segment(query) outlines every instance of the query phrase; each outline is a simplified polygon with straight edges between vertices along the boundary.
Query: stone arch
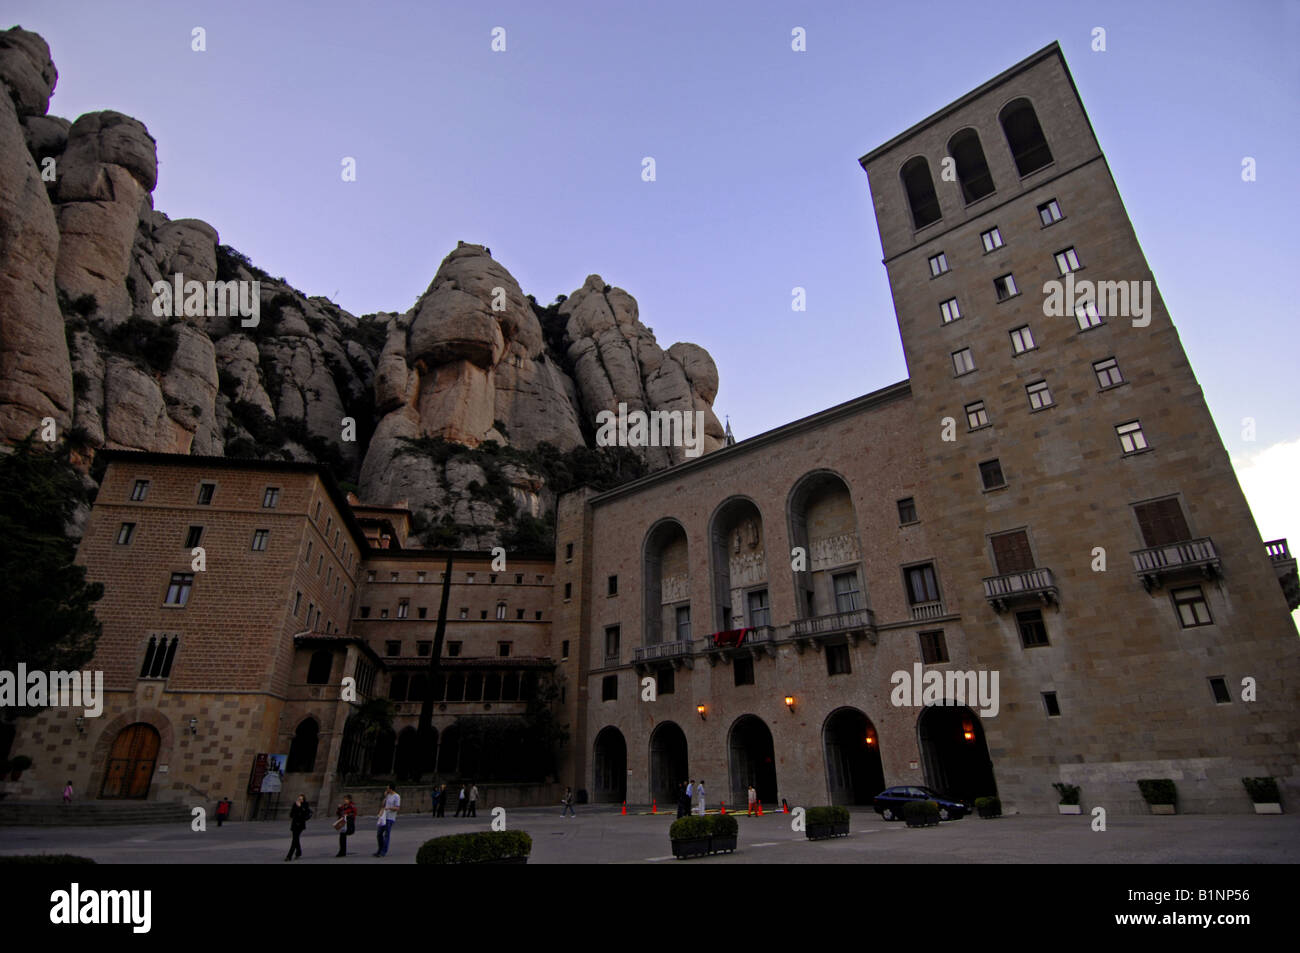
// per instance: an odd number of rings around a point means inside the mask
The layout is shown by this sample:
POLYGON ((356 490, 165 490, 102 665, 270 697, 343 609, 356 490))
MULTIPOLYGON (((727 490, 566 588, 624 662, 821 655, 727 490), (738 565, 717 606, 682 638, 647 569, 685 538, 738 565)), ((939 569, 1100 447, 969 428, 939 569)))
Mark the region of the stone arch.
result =
POLYGON ((878 734, 870 718, 857 707, 843 706, 832 711, 823 722, 822 735, 830 803, 834 805, 871 805, 876 794, 884 790, 885 786, 878 734))
POLYGON ((922 156, 914 156, 906 161, 900 168, 900 180, 908 203, 915 229, 919 230, 943 218, 927 160, 922 156))
POLYGON ((714 511, 709 522, 710 555, 712 578, 713 627, 719 631, 762 624, 770 624, 771 618, 764 528, 761 510, 750 497, 735 494, 722 502, 714 511), (750 603, 760 602, 762 609, 750 603))
POLYGON ((290 744, 286 772, 298 772, 309 773, 315 770, 320 730, 320 723, 313 715, 307 715, 297 726, 290 744))
POLYGON ((794 570, 795 618, 803 619, 870 607, 862 565, 862 549, 855 508, 847 479, 834 470, 823 468, 804 474, 791 488, 787 502, 787 518, 791 547, 801 547, 806 557, 805 570, 794 570))
POLYGON ((643 645, 649 646, 678 640, 676 621, 679 609, 685 607, 689 619, 690 607, 689 543, 684 526, 676 518, 667 517, 657 521, 647 532, 643 545, 643 645))
POLYGON ((623 734, 616 726, 608 725, 597 734, 593 746, 593 768, 592 801, 596 803, 605 802, 619 803, 626 800, 627 745, 623 734))

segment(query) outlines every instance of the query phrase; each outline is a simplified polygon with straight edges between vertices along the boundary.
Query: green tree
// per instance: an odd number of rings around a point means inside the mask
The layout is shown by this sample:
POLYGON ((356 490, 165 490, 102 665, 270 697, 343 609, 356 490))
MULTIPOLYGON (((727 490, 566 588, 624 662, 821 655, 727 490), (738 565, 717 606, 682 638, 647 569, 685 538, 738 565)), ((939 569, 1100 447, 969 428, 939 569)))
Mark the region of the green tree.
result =
MULTIPOLYGON (((19 661, 29 670, 76 671, 91 660, 101 628, 92 605, 103 596, 103 584, 87 582, 85 568, 74 563, 76 548, 64 531, 78 503, 87 498, 77 471, 71 466, 65 445, 50 451, 29 436, 0 457, 0 573, 0 611, 4 632, 0 642, 0 670, 15 672, 19 661)), ((0 714, 6 720, 33 715, 37 710, 5 707, 0 714)))

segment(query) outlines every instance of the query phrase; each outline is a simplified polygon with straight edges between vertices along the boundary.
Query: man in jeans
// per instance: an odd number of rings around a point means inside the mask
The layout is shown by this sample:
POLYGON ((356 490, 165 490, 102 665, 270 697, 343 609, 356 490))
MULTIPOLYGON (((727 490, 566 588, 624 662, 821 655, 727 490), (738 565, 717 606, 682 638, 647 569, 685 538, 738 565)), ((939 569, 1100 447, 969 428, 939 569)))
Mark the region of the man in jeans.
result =
POLYGON ((389 848, 391 831, 400 810, 401 800, 393 785, 389 783, 387 787, 383 811, 384 823, 383 827, 379 829, 379 850, 374 856, 381 857, 386 856, 389 848))

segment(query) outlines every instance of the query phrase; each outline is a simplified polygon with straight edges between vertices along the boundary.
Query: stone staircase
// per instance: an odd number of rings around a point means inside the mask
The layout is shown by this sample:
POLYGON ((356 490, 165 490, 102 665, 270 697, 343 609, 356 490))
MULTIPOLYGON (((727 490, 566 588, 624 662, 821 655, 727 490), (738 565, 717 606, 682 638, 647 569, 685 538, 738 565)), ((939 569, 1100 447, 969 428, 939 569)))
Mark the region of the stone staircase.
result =
MULTIPOLYGON (((27 826, 46 827, 161 824, 168 823, 189 823, 192 816, 188 805, 172 802, 124 801, 83 801, 65 805, 60 801, 14 801, 7 799, 0 800, 0 827, 27 826)), ((209 807, 209 823, 215 822, 209 807)))

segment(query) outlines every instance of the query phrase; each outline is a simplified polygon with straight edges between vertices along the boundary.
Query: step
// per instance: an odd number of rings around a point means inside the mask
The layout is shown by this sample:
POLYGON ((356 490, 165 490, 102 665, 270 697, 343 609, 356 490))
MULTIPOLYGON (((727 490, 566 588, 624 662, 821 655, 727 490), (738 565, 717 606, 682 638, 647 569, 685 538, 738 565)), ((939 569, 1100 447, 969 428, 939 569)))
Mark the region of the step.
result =
POLYGON ((74 803, 70 805, 47 801, 13 801, 6 799, 0 801, 0 826, 87 826, 157 824, 188 822, 193 818, 189 805, 171 802, 117 802, 103 801, 74 803))

